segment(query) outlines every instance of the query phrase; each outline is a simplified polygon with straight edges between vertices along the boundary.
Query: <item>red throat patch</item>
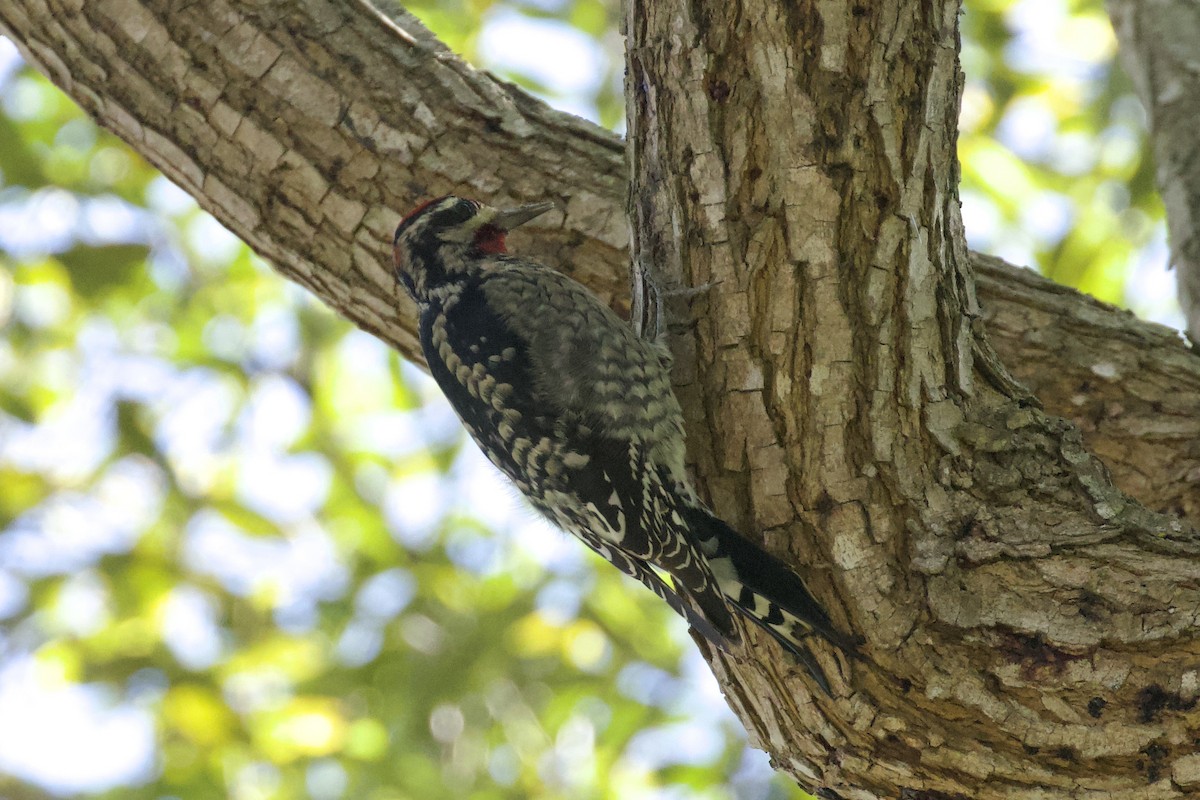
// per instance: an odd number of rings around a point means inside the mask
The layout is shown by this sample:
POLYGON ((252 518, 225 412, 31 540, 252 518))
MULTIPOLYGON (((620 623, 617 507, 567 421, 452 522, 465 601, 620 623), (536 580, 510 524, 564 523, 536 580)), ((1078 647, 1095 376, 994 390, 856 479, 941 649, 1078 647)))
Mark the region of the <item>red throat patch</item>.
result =
POLYGON ((477 230, 474 241, 475 247, 486 254, 497 254, 506 253, 506 231, 490 224, 485 224, 477 230))

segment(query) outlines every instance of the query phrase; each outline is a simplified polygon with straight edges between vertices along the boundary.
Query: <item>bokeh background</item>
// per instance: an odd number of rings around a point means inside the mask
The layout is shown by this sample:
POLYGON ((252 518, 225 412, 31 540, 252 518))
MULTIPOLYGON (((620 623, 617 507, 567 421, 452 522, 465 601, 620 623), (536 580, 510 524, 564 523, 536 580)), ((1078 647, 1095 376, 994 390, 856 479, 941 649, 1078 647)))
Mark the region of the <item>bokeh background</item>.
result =
MULTIPOLYGON (((453 415, 424 374, 284 280, 117 139, 98 129, 0 38, 0 718, 0 798, 48 797, 426 800, 512 798, 798 798, 800 790, 772 774, 764 754, 750 749, 678 621, 654 598, 533 517, 465 440, 453 415)), ((1115 39, 1100 1, 969 0, 964 17, 963 209, 971 244, 1162 322, 1180 325, 1141 107, 1114 61, 1115 39)), ((624 126, 617 0, 418 0, 407 5, 459 53, 563 108, 619 131, 624 126)))

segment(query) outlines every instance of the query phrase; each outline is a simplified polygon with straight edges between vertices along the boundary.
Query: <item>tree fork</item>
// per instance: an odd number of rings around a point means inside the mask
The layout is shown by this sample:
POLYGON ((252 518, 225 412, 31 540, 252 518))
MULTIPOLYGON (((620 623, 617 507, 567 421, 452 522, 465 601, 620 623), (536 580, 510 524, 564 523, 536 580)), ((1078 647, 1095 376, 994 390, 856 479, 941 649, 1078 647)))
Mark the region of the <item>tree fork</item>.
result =
POLYGON ((760 745, 805 787, 850 796, 1072 797, 1086 788, 1125 795, 1186 770, 1199 728, 1194 620, 1200 594, 1196 531, 1177 519, 1145 510, 1118 492, 1070 424, 1043 413, 994 356, 982 331, 958 208, 956 142, 959 93, 957 2, 765 5, 751 0, 627 0, 627 94, 635 276, 658 287, 712 285, 692 335, 678 337, 679 389, 688 417, 697 468, 719 511, 808 566, 822 596, 868 637, 865 661, 844 665, 832 699, 813 694, 781 656, 738 657, 707 651, 731 703, 760 745), (1172 696, 1173 710, 1146 711, 1146 697, 1172 696), (1151 747, 1156 757, 1119 768, 1151 747))
MULTIPOLYGON (((687 125, 637 147, 677 147, 665 199, 653 195, 637 235, 661 241, 664 285, 713 283, 704 274, 731 276, 694 302, 700 322, 679 364, 698 470, 719 508, 778 553, 791 550, 820 595, 870 639, 867 662, 829 665, 852 678, 837 701, 814 703, 769 644, 747 653, 763 661, 713 662, 732 702, 778 766, 841 797, 1081 797, 1090 792, 1128 797, 1184 797, 1200 788, 1195 748, 1200 657, 1193 633, 1198 587, 1195 533, 1181 521, 1152 514, 1114 491, 1071 427, 1006 397, 977 371, 970 280, 953 207, 952 139, 958 83, 951 3, 923 4, 904 30, 888 31, 888 20, 908 21, 913 9, 886 1, 878 11, 837 0, 796 7, 737 58, 680 41, 695 63, 673 65, 714 116, 696 122, 720 150, 688 149, 687 125), (774 161, 749 164, 743 176, 725 168, 757 157, 734 141, 739 104, 757 101, 738 81, 740 60, 753 65, 759 87, 809 103, 806 132, 771 128, 774 161), (676 212, 686 237, 662 237, 662 213, 676 212), (922 185, 903 180, 923 158, 935 165, 922 185), (726 192, 721 202, 681 191, 689 183, 726 192), (807 135, 797 162, 781 143, 807 135), (802 264, 776 282, 778 263, 802 264), (892 238, 869 242, 874 225, 892 238)), ((0 0, 0 29, 95 118, 122 136, 278 268, 353 321, 414 357, 411 308, 400 303, 385 260, 395 218, 420 196, 452 191, 509 201, 563 200, 566 214, 516 246, 547 262, 581 265, 576 275, 618 306, 625 306, 625 177, 620 141, 461 64, 407 16, 399 22, 418 42, 403 40, 369 8, 323 0, 220 0, 192 7, 159 0, 0 0)), ((1196 516, 1200 451, 1200 360, 1164 331, 985 257, 971 256, 980 276, 980 305, 1000 357, 1052 412, 1074 419, 1116 480, 1152 509, 1196 516)), ((679 11, 689 29, 719 39, 774 13, 779 3, 746 4, 726 33, 713 26, 727 11, 700 3, 679 11)))
MULTIPOLYGON (((399 27, 416 35, 417 47, 402 39, 369 8, 323 0, 215 0, 201 8, 153 0, 0 0, 0 25, 26 56, 101 124, 121 136, 290 279, 305 285, 341 314, 420 363, 411 315, 378 262, 396 218, 421 198, 450 191, 498 200, 531 201, 557 196, 567 207, 560 227, 542 228, 522 250, 548 263, 572 263, 577 277, 620 310, 628 307, 623 144, 609 132, 551 109, 457 60, 409 15, 398 12, 399 27), (462 168, 486 162, 488 171, 462 168)), ((1051 412, 1071 418, 1083 429, 1090 448, 1104 455, 1118 485, 1152 507, 1200 518, 1200 503, 1186 478, 1200 468, 1200 363, 1173 334, 993 258, 972 254, 993 346, 1051 412)))

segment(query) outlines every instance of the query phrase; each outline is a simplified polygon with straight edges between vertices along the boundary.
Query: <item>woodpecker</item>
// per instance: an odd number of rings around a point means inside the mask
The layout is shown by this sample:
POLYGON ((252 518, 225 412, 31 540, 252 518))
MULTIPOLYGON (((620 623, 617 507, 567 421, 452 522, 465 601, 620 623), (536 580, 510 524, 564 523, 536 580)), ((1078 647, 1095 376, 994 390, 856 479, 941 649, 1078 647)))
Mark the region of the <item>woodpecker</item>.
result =
POLYGON ((829 694, 829 683, 805 641, 815 633, 851 653, 857 643, 837 629, 797 575, 715 516, 700 501, 686 473, 682 412, 670 386, 670 355, 663 343, 642 338, 584 286, 547 266, 507 254, 506 233, 554 207, 549 202, 504 210, 450 195, 420 205, 400 222, 395 232, 393 256, 396 278, 419 307, 419 337, 430 372, 487 458, 519 488, 538 512, 654 592, 704 637, 726 651, 741 643, 733 608, 763 628, 802 663, 822 690, 829 694))

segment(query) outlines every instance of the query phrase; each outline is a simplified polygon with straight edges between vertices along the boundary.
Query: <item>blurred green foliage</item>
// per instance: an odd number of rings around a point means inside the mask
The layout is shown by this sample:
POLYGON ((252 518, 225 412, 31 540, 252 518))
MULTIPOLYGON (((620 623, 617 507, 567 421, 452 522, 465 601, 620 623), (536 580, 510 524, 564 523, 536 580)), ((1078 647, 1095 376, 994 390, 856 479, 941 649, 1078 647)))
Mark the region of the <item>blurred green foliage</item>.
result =
MULTIPOLYGON (((0 77, 0 327, 0 725, 20 733, 0 736, 0 797, 40 797, 46 791, 126 798, 410 798, 799 797, 783 779, 767 782, 730 718, 710 709, 680 623, 653 597, 526 519, 465 448, 456 423, 424 376, 277 276, 115 138, 96 128, 45 79, 24 68, 0 77), (95 738, 68 735, 50 710, 75 687, 90 692, 95 738), (83 748, 102 748, 107 739, 130 760, 123 770, 83 769, 83 748), (133 737, 104 733, 118 710, 133 731, 148 732, 142 760, 128 754, 133 737)), ((1036 264, 1053 277, 1119 303, 1131 263, 1163 234, 1138 108, 1112 61, 1114 42, 1099 2, 1043 4, 980 0, 964 16, 963 193, 976 244, 1036 264), (1065 53, 1063 71, 1050 72, 1024 40, 1038 25, 1044 51, 1065 53)), ((408 6, 455 49, 498 73, 611 127, 622 120, 617 4, 603 0, 421 0, 408 6), (522 20, 561 58, 581 41, 590 78, 555 83, 562 62, 543 67, 504 59, 522 20)))
POLYGON ((1046 276, 1116 304, 1132 303, 1142 313, 1160 314, 1174 303, 1168 295, 1148 296, 1136 267, 1161 270, 1166 262, 1163 214, 1146 139, 1144 112, 1127 76, 1115 65, 1116 39, 1102 3, 1081 0, 1041 3, 1030 0, 974 0, 963 15, 963 68, 966 74, 959 148, 968 235, 975 247, 1042 270, 1046 276))

